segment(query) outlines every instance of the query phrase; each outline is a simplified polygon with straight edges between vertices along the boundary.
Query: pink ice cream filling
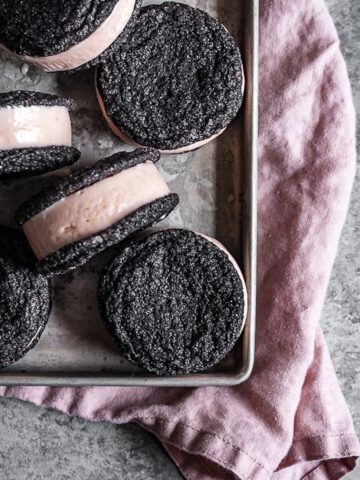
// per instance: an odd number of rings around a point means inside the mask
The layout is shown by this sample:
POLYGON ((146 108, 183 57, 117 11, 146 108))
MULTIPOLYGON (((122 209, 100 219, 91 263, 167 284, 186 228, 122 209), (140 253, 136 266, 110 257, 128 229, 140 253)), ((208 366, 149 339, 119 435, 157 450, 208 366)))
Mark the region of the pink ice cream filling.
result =
POLYGON ((71 146, 72 134, 70 117, 66 107, 58 106, 33 106, 29 107, 13 107, 0 109, 0 150, 4 150, 35 147, 58 146, 71 146))
MULTIPOLYGON (((32 65, 43 71, 63 71, 76 68, 96 58, 114 42, 122 32, 130 19, 134 10, 136 0, 119 0, 109 17, 91 34, 84 40, 65 51, 56 55, 41 57, 34 57, 14 54, 19 59, 24 62, 32 65)), ((0 45, 1 48, 9 53, 13 53, 4 46, 0 45)))
POLYGON ((99 181, 60 200, 33 217, 24 224, 24 231, 31 246, 37 258, 41 259, 54 252, 63 246, 91 236, 115 224, 142 206, 168 195, 170 191, 166 183, 157 169, 152 162, 146 162, 132 167, 112 176, 99 181))

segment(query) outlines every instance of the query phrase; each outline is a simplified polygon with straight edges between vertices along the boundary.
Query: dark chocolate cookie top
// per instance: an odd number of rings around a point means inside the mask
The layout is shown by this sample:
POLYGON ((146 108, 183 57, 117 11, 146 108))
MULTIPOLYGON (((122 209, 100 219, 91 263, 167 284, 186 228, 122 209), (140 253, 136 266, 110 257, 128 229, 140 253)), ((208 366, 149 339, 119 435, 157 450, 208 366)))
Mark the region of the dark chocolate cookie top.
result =
POLYGON ((34 272, 33 268, 35 259, 23 236, 13 230, 0 226, 0 368, 6 367, 19 359, 31 348, 36 344, 47 322, 51 307, 50 286, 46 278, 34 272))
POLYGON ((118 0, 0 0, 0 43, 16 54, 38 57, 54 55, 63 52, 86 38, 98 28, 112 12, 118 0))
POLYGON ((0 150, 0 179, 9 178, 22 177, 36 175, 56 170, 73 164, 80 158, 81 152, 74 147, 66 146, 50 146, 48 147, 35 147, 5 150, 0 150))
POLYGON ((64 106, 70 111, 74 110, 77 107, 75 101, 69 98, 63 98, 56 95, 45 93, 30 91, 19 90, 13 91, 0 93, 0 108, 15 107, 45 106, 51 107, 54 106, 64 106))
POLYGON ((58 180, 56 184, 31 197, 20 206, 15 214, 16 221, 21 225, 31 218, 61 199, 72 194, 101 180, 119 173, 123 170, 144 162, 149 161, 156 162, 161 157, 157 150, 146 148, 144 149, 138 149, 131 152, 119 152, 111 156, 97 162, 93 166, 58 180))
POLYGON ((187 230, 171 229, 154 233, 143 240, 124 249, 122 253, 113 259, 105 269, 100 281, 98 296, 101 315, 108 330, 118 343, 122 354, 130 361, 156 374, 163 375, 182 374, 204 370, 218 362, 232 349, 243 328, 246 300, 243 283, 226 253, 204 237, 187 230))
POLYGON ((121 43, 112 56, 98 68, 97 87, 107 114, 120 131, 141 145, 167 150, 177 149, 209 138, 224 129, 235 116, 242 103, 242 86, 243 82, 242 63, 239 50, 234 40, 222 24, 204 12, 186 5, 173 2, 167 2, 160 5, 151 5, 143 8, 140 12, 136 26, 129 41, 121 43))

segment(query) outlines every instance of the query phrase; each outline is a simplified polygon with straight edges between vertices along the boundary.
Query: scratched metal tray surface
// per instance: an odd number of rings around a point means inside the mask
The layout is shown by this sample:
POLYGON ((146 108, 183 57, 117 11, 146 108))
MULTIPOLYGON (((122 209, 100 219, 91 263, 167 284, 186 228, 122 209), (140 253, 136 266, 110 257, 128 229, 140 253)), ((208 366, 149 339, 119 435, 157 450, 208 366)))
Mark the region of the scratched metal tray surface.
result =
MULTIPOLYGON (((228 129, 215 141, 194 152, 176 156, 162 156, 159 167, 173 191, 179 193, 181 200, 180 207, 164 222, 164 226, 186 227, 214 236, 226 246, 238 261, 245 275, 249 298, 249 309, 244 330, 232 352, 219 364, 206 372, 173 377, 160 377, 149 374, 122 359, 99 318, 96 300, 96 292, 99 275, 105 263, 116 253, 116 248, 104 253, 85 266, 53 280, 53 308, 47 327, 37 346, 18 362, 0 372, 0 385, 66 385, 70 386, 91 385, 129 385, 175 386, 234 385, 245 381, 252 372, 255 343, 256 258, 257 126, 258 58, 258 0, 183 0, 187 4, 201 8, 220 20, 236 39, 242 51, 246 79, 245 100, 241 111, 228 129)), ((33 69, 25 70, 19 62, 0 52, 0 91, 26 89, 54 93, 77 100, 78 108, 72 116, 74 145, 82 151, 81 161, 69 170, 75 171, 121 149, 132 150, 112 134, 102 117, 94 91, 93 70, 74 74, 40 73, 33 69)), ((30 195, 50 184, 54 176, 69 173, 63 171, 34 178, 4 181, 0 183, 0 223, 14 227, 13 214, 18 205, 30 195)))

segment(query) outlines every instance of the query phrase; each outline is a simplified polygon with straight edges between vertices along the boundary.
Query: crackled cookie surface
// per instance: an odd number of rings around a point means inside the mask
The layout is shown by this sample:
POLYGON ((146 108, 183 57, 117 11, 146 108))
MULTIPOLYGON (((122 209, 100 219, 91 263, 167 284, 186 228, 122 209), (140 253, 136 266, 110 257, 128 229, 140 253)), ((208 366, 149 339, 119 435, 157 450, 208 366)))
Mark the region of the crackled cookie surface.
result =
POLYGON ((234 40, 222 24, 201 10, 174 2, 167 2, 160 5, 151 5, 141 9, 136 26, 129 41, 120 43, 110 58, 98 67, 96 80, 98 97, 104 116, 115 133, 131 144, 157 148, 164 152, 178 153, 199 147, 221 134, 235 116, 242 103, 244 82, 242 63, 240 52, 234 40))
POLYGON ((34 0, 26 1, 0 0, 0 45, 6 50, 16 55, 19 59, 45 71, 58 71, 89 67, 97 63, 110 53, 118 41, 126 40, 134 24, 141 5, 141 0, 34 0))
POLYGON ((36 345, 47 323, 51 307, 51 298, 50 285, 47 279, 41 275, 35 273, 34 268, 35 259, 23 236, 14 230, 0 226, 0 368, 6 367, 17 361, 36 345))
POLYGON ((105 269, 100 282, 98 295, 101 314, 105 325, 120 347, 120 352, 130 361, 157 375, 173 375, 200 371, 212 366, 224 358, 233 347, 243 328, 247 307, 246 287, 243 277, 235 261, 222 245, 215 240, 198 233, 179 229, 168 229, 154 233, 124 249, 122 253, 114 258, 105 269))

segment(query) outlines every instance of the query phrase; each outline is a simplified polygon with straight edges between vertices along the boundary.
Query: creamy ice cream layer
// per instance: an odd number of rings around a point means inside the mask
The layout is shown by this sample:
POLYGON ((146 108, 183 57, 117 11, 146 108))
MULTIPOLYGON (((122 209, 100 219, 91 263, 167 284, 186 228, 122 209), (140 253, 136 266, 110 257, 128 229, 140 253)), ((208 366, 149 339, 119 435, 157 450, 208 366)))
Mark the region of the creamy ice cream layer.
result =
POLYGON ((71 146, 72 135, 70 118, 69 113, 66 107, 56 106, 33 106, 29 107, 0 108, 0 150, 5 150, 22 148, 54 146, 71 146))
MULTIPOLYGON (((113 43, 122 32, 130 19, 134 10, 136 0, 119 0, 109 17, 91 34, 87 38, 65 51, 57 55, 42 57, 35 57, 20 55, 14 55, 24 62, 32 65, 43 71, 64 71, 76 68, 95 59, 113 43)), ((1 45, 4 50, 11 53, 7 48, 1 45)))
POLYGON ((166 183, 157 169, 151 161, 134 166, 65 197, 27 221, 24 225, 24 230, 30 244, 38 259, 41 259, 54 252, 63 246, 91 236, 115 224, 142 206, 168 195, 170 191, 166 183))

